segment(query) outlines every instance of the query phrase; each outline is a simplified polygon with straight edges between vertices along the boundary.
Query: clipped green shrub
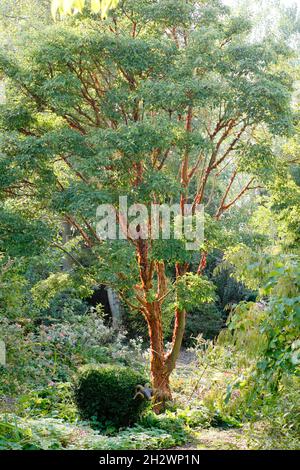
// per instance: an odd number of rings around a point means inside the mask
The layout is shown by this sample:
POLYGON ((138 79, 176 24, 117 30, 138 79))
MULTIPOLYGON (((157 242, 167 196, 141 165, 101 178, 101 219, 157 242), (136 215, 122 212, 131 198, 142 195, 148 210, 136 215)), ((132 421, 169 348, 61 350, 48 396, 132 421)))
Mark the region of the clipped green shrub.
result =
POLYGON ((74 389, 75 399, 79 412, 83 419, 90 419, 95 420, 101 425, 112 425, 118 427, 127 426, 135 423, 149 404, 146 400, 139 397, 135 398, 135 390, 137 385, 144 385, 147 381, 143 375, 128 367, 112 365, 94 366, 96 365, 89 365, 80 369, 78 373, 74 389))

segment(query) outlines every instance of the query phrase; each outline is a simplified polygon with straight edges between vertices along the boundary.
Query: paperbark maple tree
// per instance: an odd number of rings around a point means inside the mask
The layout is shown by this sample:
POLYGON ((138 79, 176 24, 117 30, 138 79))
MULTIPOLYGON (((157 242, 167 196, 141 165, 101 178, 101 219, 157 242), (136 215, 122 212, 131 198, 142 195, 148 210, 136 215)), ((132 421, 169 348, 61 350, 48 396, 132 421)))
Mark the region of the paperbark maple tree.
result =
POLYGON ((7 78, 9 101, 1 116, 2 144, 1 166, 6 169, 0 193, 12 199, 27 192, 26 203, 34 202, 43 214, 47 213, 66 220, 82 238, 83 242, 101 261, 102 280, 116 289, 130 308, 140 311, 148 324, 151 355, 150 363, 151 377, 158 411, 171 398, 170 379, 180 352, 187 312, 193 305, 214 299, 214 288, 204 275, 207 254, 214 244, 219 219, 248 191, 262 178, 260 162, 272 160, 271 136, 289 132, 291 121, 289 105, 290 81, 277 64, 288 53, 284 45, 265 40, 261 43, 249 40, 250 24, 243 18, 231 16, 229 10, 216 1, 123 0, 106 20, 76 17, 56 24, 25 43, 22 60, 7 56, 0 58, 0 68, 7 78), (186 252, 184 240, 152 240, 150 236, 146 239, 102 242, 97 234, 95 216, 97 204, 110 203, 118 209, 118 196, 128 195, 129 201, 147 204, 179 202, 183 214, 185 203, 206 204, 213 200, 215 209, 207 214, 208 233, 199 253, 186 252), (171 348, 167 351, 164 344, 163 309, 167 302, 172 304, 174 312, 174 328, 171 348), (217 179, 223 183, 223 193, 220 199, 214 191, 212 182, 217 179))

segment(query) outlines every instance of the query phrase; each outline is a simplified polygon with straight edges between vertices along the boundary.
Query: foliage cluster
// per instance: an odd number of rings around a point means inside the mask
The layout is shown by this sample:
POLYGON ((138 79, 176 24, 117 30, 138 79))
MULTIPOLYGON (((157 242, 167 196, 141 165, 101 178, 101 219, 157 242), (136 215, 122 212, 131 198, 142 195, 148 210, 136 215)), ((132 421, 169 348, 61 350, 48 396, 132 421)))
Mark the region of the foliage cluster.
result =
POLYGON ((116 427, 132 425, 136 422, 148 405, 146 398, 136 394, 137 390, 137 386, 144 386, 148 380, 142 374, 135 371, 131 368, 112 365, 106 366, 86 366, 78 372, 75 388, 75 400, 81 415, 83 419, 93 420, 106 428, 109 424, 116 427))
POLYGON ((131 364, 139 368, 143 368, 141 344, 138 340, 125 341, 125 335, 106 325, 101 315, 93 311, 85 315, 72 317, 67 321, 58 321, 47 324, 35 325, 32 320, 22 320, 18 323, 5 318, 1 319, 0 339, 6 343, 7 357, 7 366, 0 369, 1 379, 0 394, 4 395, 24 392, 37 385, 46 386, 51 382, 69 381, 77 368, 84 364, 91 363, 97 364, 114 362, 126 365, 131 364))

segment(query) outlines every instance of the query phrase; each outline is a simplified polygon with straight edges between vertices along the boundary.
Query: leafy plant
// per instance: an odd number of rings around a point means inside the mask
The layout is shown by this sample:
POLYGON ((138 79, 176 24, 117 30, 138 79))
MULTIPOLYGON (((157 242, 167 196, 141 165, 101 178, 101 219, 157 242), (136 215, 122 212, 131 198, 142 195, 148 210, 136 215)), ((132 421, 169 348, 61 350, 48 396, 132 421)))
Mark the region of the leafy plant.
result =
POLYGON ((185 346, 190 346, 195 343, 195 339, 198 335, 202 335, 204 339, 212 339, 217 337, 224 325, 223 312, 219 310, 215 304, 200 304, 199 307, 194 310, 187 315, 186 326, 183 342, 185 346))
MULTIPOLYGON (((53 17, 56 18, 57 11, 61 14, 65 15, 82 11, 85 6, 86 2, 85 0, 52 0, 52 4, 51 9, 53 17)), ((101 17, 105 18, 108 12, 111 8, 115 8, 118 4, 120 0, 90 0, 90 6, 92 13, 99 13, 101 10, 101 17)))
POLYGON ((18 412, 21 416, 42 417, 51 417, 61 419, 70 423, 75 422, 78 418, 78 413, 74 401, 72 385, 73 384, 65 382, 66 383, 53 383, 44 388, 29 392, 25 395, 21 396, 18 401, 18 412))

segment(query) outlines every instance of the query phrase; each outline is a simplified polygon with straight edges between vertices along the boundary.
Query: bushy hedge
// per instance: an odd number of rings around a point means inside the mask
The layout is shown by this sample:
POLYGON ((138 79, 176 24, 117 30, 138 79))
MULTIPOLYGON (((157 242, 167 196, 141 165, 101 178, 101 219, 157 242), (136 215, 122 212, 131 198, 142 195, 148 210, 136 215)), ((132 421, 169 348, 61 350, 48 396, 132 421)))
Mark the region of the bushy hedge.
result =
POLYGON ((140 398, 135 398, 135 390, 137 385, 144 385, 147 381, 143 375, 128 367, 111 365, 100 366, 90 365, 79 370, 76 380, 74 392, 75 392, 75 400, 82 418, 87 419, 95 419, 101 424, 106 425, 109 423, 117 427, 127 426, 135 423, 149 404, 149 402, 140 398))
POLYGON ((187 314, 186 327, 184 336, 183 341, 184 346, 188 347, 193 345, 195 343, 194 338, 201 334, 205 339, 212 339, 218 335, 224 325, 224 321, 222 315, 222 311, 214 304, 201 304, 198 309, 194 311, 187 314))

